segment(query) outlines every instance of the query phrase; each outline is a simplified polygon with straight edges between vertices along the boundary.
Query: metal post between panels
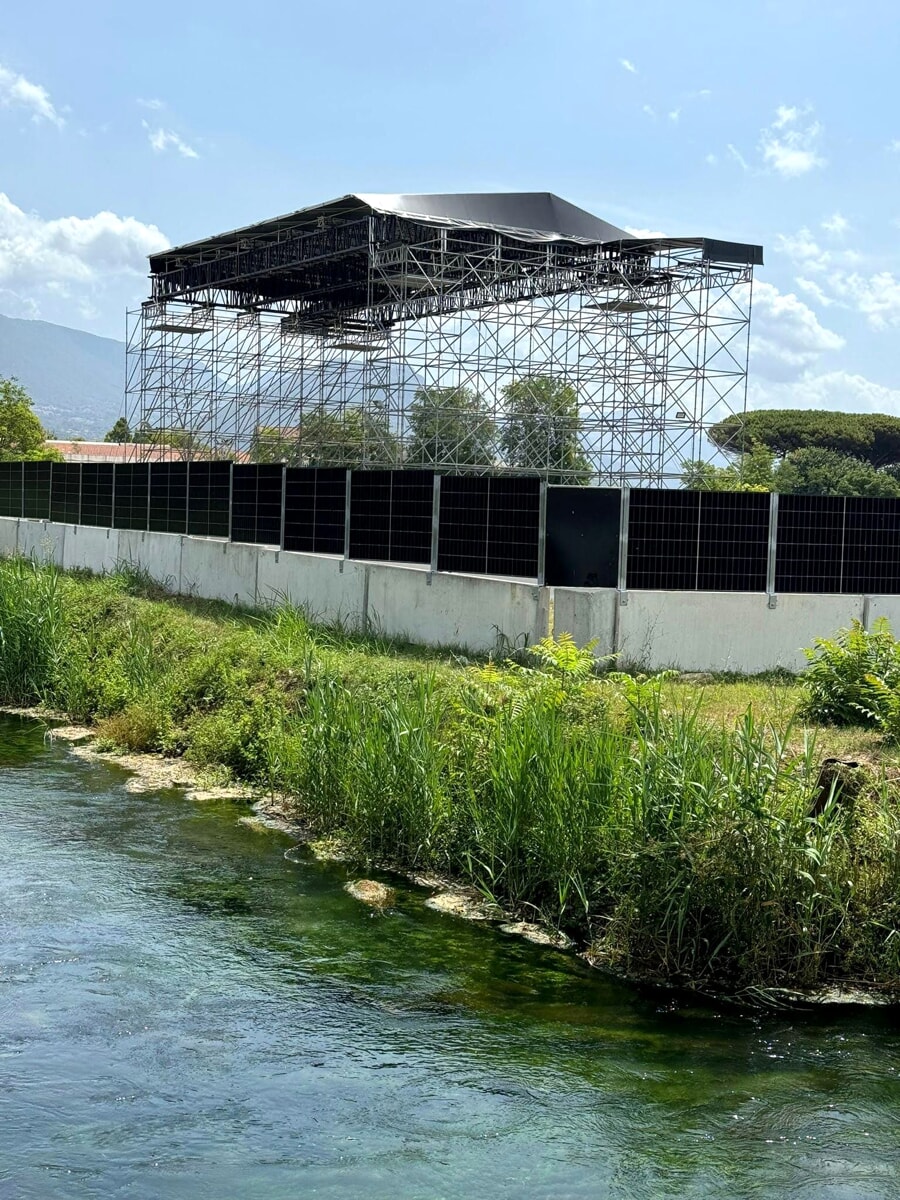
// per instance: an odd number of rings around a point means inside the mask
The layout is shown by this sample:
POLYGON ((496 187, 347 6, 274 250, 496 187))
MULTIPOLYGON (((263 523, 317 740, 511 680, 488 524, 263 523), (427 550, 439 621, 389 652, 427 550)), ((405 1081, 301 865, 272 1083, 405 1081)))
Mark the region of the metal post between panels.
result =
POLYGON ((546 539, 548 482, 544 478, 540 482, 539 501, 539 515, 537 561, 537 582, 539 587, 543 587, 545 583, 546 569, 546 539))
POLYGON ((775 585, 777 560, 777 536, 779 501, 779 494, 770 492, 768 539, 766 586, 769 607, 774 608, 777 602, 775 585))
POLYGON ((352 471, 349 467, 346 471, 345 496, 345 515, 344 538, 343 557, 346 561, 350 556, 351 505, 352 485, 352 471))
POLYGON ((117 464, 113 463, 111 491, 111 506, 110 527, 114 529, 116 526, 116 492, 117 464))
POLYGON ((439 544, 440 510, 441 478, 440 474, 434 473, 433 480, 432 518, 430 557, 430 573, 435 573, 438 569, 439 544))
POLYGON ((617 582, 619 604, 627 604, 627 569, 630 502, 630 488, 624 487, 621 492, 619 544, 617 582))
POLYGON ((232 541, 233 521, 233 488, 234 464, 233 461, 229 463, 229 482, 228 505, 228 541, 232 541))
POLYGON ((281 501, 280 524, 279 547, 282 551, 284 549, 285 537, 286 507, 286 472, 287 468, 284 464, 282 467, 281 486, 281 501))

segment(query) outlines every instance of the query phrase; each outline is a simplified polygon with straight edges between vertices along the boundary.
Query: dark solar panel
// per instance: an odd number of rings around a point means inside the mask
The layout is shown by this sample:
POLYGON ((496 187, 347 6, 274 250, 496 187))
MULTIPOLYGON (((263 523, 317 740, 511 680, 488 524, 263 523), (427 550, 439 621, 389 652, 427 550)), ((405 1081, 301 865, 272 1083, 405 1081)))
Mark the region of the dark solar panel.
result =
POLYGON ((540 481, 536 478, 519 478, 508 476, 500 476, 489 479, 487 526, 487 551, 485 569, 487 574, 532 578, 537 577, 540 506, 540 481))
POLYGON ((486 573, 488 546, 487 526, 489 497, 489 481, 487 477, 448 476, 441 478, 439 525, 438 570, 465 573, 486 573))
POLYGON ((52 464, 48 462, 23 462, 23 516, 27 518, 48 520, 50 515, 50 489, 52 464))
POLYGON ((280 465, 257 465, 235 464, 233 470, 231 539, 236 542, 244 542, 281 546, 282 489, 284 468, 280 465))
POLYGON ((81 464, 74 463, 58 462, 51 465, 50 519, 55 522, 76 524, 80 522, 81 480, 81 464))
POLYGON ((227 462, 191 462, 188 474, 188 533, 192 535, 225 538, 229 537, 229 511, 231 499, 231 464, 227 462))
POLYGON ((426 470, 391 471, 391 503, 389 560, 393 562, 426 564, 430 562, 434 497, 434 472, 426 470))
POLYGON ((113 465, 104 463, 83 463, 81 475, 81 524, 111 528, 113 513, 113 465))
POLYGON ((338 468, 287 468, 285 482, 284 549, 300 552, 342 555, 344 550, 346 491, 346 470, 338 468))
POLYGON ((129 530, 146 530, 148 525, 149 479, 149 463, 119 463, 115 466, 114 489, 114 517, 113 524, 115 528, 129 530))
POLYGON ((849 593, 900 594, 900 502, 893 499, 869 498, 848 498, 846 502, 845 519, 842 590, 849 593))
POLYGON ((349 554, 351 558, 388 561, 390 556, 391 478, 392 472, 385 471, 353 471, 351 481, 350 533, 349 554))
POLYGON ((779 498, 775 587, 777 592, 816 593, 838 593, 843 589, 843 555, 846 500, 842 497, 786 495, 779 498))
POLYGON ((702 492, 701 496, 698 550, 697 589, 703 590, 763 592, 766 588, 768 551, 770 498, 769 493, 730 493, 702 492))
POLYGON ((629 525, 626 575, 628 588, 658 590, 693 590, 697 587, 698 547, 700 516, 700 493, 680 490, 631 489, 629 505, 629 525))
POLYGON ((617 587, 621 502, 621 491, 617 488, 585 488, 573 486, 552 486, 548 488, 545 563, 545 580, 548 585, 567 587, 617 587))
POLYGON ((185 462, 150 463, 149 530, 157 532, 185 534, 187 530, 187 485, 189 464, 185 462))
POLYGON ((23 495, 23 474, 21 461, 0 463, 0 516, 15 517, 22 517, 23 495))

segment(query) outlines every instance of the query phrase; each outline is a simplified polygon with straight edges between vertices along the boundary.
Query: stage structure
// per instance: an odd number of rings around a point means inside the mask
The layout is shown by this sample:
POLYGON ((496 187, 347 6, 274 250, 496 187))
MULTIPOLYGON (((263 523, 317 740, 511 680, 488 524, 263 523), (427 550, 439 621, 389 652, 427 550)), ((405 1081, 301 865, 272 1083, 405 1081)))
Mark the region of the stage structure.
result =
POLYGON ((128 422, 181 445, 185 456, 225 456, 302 466, 427 467, 447 472, 527 471, 553 482, 650 485, 679 475, 681 461, 709 455, 703 427, 745 408, 753 265, 762 263, 761 247, 704 238, 635 237, 549 193, 450 195, 354 195, 151 256, 152 296, 129 319, 127 406, 128 422))

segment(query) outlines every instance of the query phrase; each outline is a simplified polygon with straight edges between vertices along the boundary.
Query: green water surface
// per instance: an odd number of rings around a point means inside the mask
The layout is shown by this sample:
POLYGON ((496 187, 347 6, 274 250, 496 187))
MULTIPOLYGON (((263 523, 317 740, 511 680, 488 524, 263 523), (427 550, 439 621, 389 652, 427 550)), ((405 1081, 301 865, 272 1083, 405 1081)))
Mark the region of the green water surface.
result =
POLYGON ((235 1198, 604 1198, 787 1197, 823 1200, 900 1197, 900 1050, 897 1019, 889 1012, 771 1015, 704 1010, 611 983, 573 958, 425 909, 425 892, 401 886, 395 912, 375 916, 343 892, 347 869, 285 854, 289 838, 240 825, 238 806, 192 804, 176 793, 130 794, 120 768, 85 762, 46 742, 39 723, 4 718, 0 720, 0 1198, 230 1199, 235 1198))

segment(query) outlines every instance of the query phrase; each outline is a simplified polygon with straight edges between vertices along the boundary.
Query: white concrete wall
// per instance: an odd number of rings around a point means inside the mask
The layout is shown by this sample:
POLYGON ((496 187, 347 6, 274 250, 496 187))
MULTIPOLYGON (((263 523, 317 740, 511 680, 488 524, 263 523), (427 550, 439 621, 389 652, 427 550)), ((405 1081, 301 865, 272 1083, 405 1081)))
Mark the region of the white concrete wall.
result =
POLYGON ((596 637, 598 657, 619 650, 623 661, 652 669, 719 670, 752 673, 779 667, 800 671, 807 663, 801 649, 857 619, 871 621, 885 614, 900 635, 900 596, 779 595, 773 608, 764 594, 629 591, 623 605, 613 589, 540 588, 527 582, 451 574, 430 575, 425 569, 398 565, 355 562, 180 535, 109 530, 0 517, 0 555, 18 552, 68 568, 80 567, 102 572, 125 560, 141 567, 170 591, 247 605, 270 605, 286 599, 324 620, 341 620, 354 627, 370 626, 389 634, 433 645, 453 645, 481 651, 495 648, 500 638, 510 644, 535 641, 549 631, 570 632, 581 645, 596 637))
POLYGON ((656 669, 672 667, 684 670, 708 670, 752 673, 780 667, 795 671, 803 669, 807 663, 802 651, 817 637, 825 637, 863 615, 863 596, 830 595, 778 595, 775 608, 770 608, 766 594, 731 593, 631 591, 619 611, 619 642, 623 663, 644 665, 656 669))
POLYGON ((503 642, 523 644, 544 635, 546 627, 538 628, 540 589, 535 585, 524 582, 446 573, 432 574, 421 568, 383 564, 369 564, 368 617, 371 626, 389 636, 407 637, 411 641, 435 645, 461 646, 474 651, 491 651, 503 642))
POLYGON ((617 593, 614 589, 589 589, 555 588, 552 609, 552 629, 554 634, 570 633, 581 647, 596 638, 595 656, 600 658, 615 652, 617 593))
POLYGON ((61 564, 65 570, 83 568, 97 573, 112 570, 118 562, 120 539, 124 536, 123 532, 99 527, 69 525, 65 527, 66 532, 61 564))
POLYGON ((364 622, 366 590, 366 566, 354 561, 344 562, 341 570, 342 560, 329 556, 286 552, 264 547, 259 549, 257 573, 257 604, 270 605, 286 601, 307 610, 312 618, 341 622, 352 628, 361 628, 364 622))

